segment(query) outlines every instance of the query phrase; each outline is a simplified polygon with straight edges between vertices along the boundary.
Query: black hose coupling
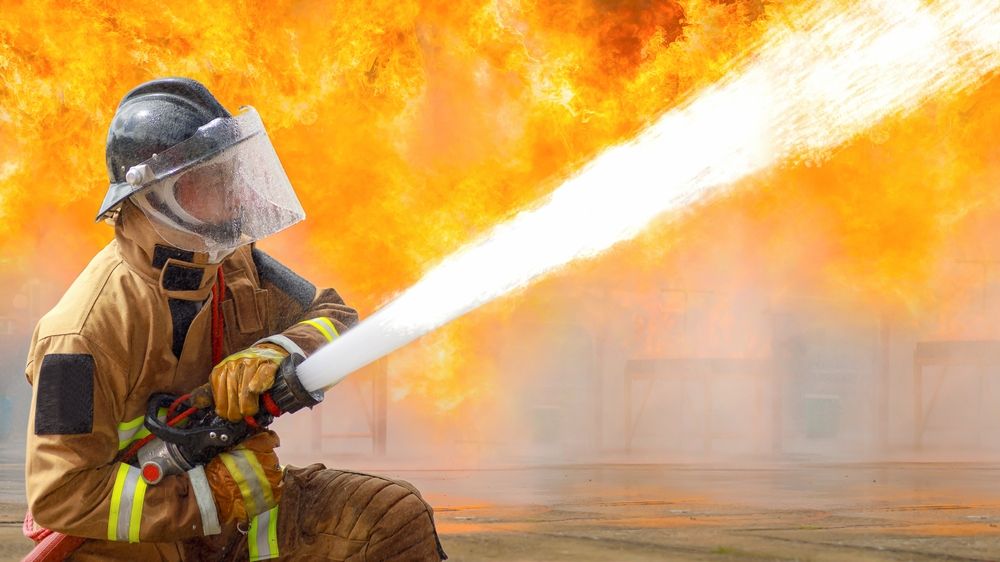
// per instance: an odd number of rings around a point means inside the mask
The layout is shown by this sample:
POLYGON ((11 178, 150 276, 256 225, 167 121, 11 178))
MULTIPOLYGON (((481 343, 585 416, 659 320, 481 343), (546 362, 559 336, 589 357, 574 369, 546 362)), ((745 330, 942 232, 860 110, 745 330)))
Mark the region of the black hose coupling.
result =
POLYGON ((305 407, 311 408, 323 401, 323 391, 317 391, 309 392, 303 387, 296 374, 296 368, 305 358, 301 355, 292 353, 281 362, 272 387, 267 394, 280 411, 281 414, 295 412, 305 407))

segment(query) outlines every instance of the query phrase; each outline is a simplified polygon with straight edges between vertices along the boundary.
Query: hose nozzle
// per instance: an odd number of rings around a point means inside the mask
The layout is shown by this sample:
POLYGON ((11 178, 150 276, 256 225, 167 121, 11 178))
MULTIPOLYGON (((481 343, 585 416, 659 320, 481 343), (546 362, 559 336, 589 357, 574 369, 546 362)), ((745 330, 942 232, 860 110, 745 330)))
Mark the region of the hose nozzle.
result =
POLYGON ((323 401, 323 390, 309 392, 303 387, 296 373, 296 367, 305 359, 300 355, 294 353, 287 356, 281 363, 275 378, 275 382, 264 397, 264 401, 271 400, 281 414, 295 412, 305 407, 311 408, 323 401))

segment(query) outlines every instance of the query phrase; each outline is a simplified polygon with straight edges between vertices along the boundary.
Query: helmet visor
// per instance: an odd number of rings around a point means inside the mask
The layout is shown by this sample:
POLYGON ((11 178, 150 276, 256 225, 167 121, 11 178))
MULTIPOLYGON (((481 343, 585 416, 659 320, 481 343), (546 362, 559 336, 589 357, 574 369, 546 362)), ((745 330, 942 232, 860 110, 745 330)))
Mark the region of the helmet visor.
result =
POLYGON ((148 218, 162 238, 176 248, 218 255, 271 235, 302 220, 305 214, 255 111, 247 108, 234 118, 217 119, 202 127, 195 136, 130 169, 126 177, 136 189, 131 198, 148 218))

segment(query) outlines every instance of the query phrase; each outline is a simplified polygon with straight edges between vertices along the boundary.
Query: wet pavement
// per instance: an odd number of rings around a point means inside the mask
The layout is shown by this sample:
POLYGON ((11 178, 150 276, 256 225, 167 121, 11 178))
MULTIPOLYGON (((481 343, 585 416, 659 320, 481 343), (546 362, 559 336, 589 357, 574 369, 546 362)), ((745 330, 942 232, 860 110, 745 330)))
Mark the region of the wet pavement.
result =
POLYGON ((14 454, 8 454, 7 447, 0 447, 0 561, 19 560, 30 548, 30 542, 22 536, 21 529, 25 509, 24 490, 24 465, 19 451, 14 454))
MULTIPOLYGON (((453 560, 556 561, 768 560, 851 561, 1000 560, 1000 464, 899 463, 887 464, 774 465, 752 467, 648 464, 583 465, 474 470, 378 470, 415 483, 434 505, 443 544, 453 560)), ((2 464, 0 476, 0 560, 17 560, 29 546, 20 535, 20 465, 2 464)))
POLYGON ((407 476, 424 490, 437 508, 443 543, 456 560, 622 560, 1000 560, 1000 466, 937 464, 877 464, 873 465, 824 465, 748 468, 723 468, 708 466, 620 465, 558 467, 407 476))

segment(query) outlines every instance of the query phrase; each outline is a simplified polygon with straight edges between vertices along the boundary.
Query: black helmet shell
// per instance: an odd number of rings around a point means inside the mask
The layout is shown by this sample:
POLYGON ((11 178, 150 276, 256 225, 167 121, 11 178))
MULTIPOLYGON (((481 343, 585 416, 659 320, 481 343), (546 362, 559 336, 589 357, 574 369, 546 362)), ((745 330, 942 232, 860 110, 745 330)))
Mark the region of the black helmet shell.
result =
POLYGON ((193 136, 200 127, 217 118, 229 118, 230 114, 201 83, 188 78, 170 77, 147 82, 131 90, 121 101, 109 128, 106 146, 106 158, 110 184, 108 192, 97 216, 98 221, 131 194, 134 189, 124 180, 128 169, 193 136))

